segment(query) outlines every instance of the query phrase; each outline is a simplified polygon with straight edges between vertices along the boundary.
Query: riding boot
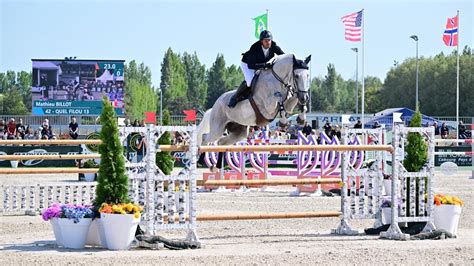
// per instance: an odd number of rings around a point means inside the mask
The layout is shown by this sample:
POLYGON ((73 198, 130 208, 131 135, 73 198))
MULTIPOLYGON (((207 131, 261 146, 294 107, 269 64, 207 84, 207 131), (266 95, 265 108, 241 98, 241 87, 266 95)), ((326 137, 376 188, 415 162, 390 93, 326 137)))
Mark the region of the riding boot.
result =
POLYGON ((246 83, 246 81, 243 81, 235 93, 232 95, 228 105, 228 107, 233 108, 235 107, 237 103, 241 100, 242 96, 243 96, 248 92, 249 88, 246 83))

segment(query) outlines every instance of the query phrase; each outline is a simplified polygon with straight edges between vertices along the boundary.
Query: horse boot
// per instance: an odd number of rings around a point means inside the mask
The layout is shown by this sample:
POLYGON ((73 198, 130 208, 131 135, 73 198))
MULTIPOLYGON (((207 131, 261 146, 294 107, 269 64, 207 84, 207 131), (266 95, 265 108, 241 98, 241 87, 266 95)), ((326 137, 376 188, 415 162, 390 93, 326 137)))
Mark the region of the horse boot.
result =
POLYGON ((228 105, 228 107, 233 108, 237 105, 237 104, 247 92, 248 92, 249 88, 246 83, 246 81, 243 81, 235 93, 232 95, 228 105))

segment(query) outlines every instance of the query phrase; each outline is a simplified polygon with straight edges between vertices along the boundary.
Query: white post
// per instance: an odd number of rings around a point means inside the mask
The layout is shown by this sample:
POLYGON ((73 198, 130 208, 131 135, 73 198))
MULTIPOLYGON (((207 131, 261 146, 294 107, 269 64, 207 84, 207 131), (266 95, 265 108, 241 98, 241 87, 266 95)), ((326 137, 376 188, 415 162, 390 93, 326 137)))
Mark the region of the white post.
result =
POLYGON ((457 76, 456 95, 456 124, 457 122, 456 131, 456 139, 460 138, 459 137, 459 68, 460 70, 459 61, 460 57, 459 42, 459 10, 457 11, 458 25, 458 32, 457 37, 458 35, 457 50, 457 76))
POLYGON ((361 58, 362 62, 362 87, 361 112, 362 129, 366 128, 365 127, 365 121, 364 117, 365 111, 365 85, 364 66, 364 30, 364 19, 365 21, 364 9, 362 9, 362 56, 361 54, 362 60, 361 58))

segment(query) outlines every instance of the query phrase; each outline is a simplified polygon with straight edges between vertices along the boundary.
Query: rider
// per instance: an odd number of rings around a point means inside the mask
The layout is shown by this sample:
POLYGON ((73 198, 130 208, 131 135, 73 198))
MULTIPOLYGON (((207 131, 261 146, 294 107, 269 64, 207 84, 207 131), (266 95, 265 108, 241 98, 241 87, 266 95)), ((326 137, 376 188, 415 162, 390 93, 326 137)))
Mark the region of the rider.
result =
POLYGON ((245 79, 237 90, 232 96, 229 102, 228 106, 232 108, 247 94, 250 89, 251 83, 254 76, 256 70, 261 68, 265 68, 268 60, 272 58, 276 55, 280 55, 284 53, 280 47, 272 40, 272 36, 271 31, 265 30, 260 33, 260 40, 254 43, 247 52, 244 53, 242 59, 241 66, 245 79))

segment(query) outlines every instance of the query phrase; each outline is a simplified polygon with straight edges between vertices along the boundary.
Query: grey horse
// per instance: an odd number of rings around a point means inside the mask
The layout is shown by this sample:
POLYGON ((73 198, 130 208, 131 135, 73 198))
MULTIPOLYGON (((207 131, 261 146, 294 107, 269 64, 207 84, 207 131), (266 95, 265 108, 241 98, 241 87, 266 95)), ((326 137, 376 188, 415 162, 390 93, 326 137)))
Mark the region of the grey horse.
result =
POLYGON ((303 105, 303 112, 298 116, 299 120, 305 120, 305 106, 309 98, 309 77, 308 64, 311 59, 310 55, 304 60, 299 60, 292 54, 286 54, 284 55, 276 56, 269 61, 270 68, 260 70, 259 76, 254 86, 253 91, 249 99, 239 102, 234 109, 227 106, 230 98, 235 91, 229 91, 220 96, 216 101, 211 109, 205 112, 202 120, 197 129, 198 145, 207 145, 216 141, 218 145, 232 145, 246 138, 249 126, 265 126, 276 118, 280 118, 280 124, 288 123, 286 119, 287 114, 292 113, 297 104, 303 105), (223 135, 227 130, 227 135, 223 135))

